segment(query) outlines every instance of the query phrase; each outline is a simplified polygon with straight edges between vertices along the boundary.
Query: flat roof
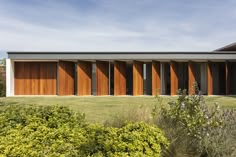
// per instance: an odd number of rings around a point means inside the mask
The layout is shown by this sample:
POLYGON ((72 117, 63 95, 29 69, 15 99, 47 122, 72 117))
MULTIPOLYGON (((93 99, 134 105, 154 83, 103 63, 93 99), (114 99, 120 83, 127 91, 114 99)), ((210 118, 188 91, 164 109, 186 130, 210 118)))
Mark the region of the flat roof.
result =
POLYGON ((50 52, 34 51, 36 52, 30 51, 27 52, 23 51, 11 51, 6 53, 8 53, 8 58, 18 60, 73 60, 236 60, 236 51, 218 51, 196 52, 162 52, 146 51, 148 52, 140 51, 91 51, 69 52, 54 52, 48 51, 50 52))
MULTIPOLYGON (((57 51, 59 52, 55 51, 9 51, 8 54, 211 54, 213 53, 218 54, 223 52, 224 51, 217 52, 219 51, 57 51)), ((229 52, 227 51, 225 52, 230 53, 236 53, 236 51, 229 52)))

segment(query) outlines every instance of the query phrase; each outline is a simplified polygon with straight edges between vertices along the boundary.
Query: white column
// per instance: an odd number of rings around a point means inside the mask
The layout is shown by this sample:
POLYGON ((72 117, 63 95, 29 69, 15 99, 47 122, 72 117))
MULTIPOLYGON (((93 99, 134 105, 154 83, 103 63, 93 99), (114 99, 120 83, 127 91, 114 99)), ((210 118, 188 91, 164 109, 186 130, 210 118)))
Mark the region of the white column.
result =
POLYGON ((7 97, 11 96, 14 96, 14 61, 10 59, 6 59, 6 95, 7 97))

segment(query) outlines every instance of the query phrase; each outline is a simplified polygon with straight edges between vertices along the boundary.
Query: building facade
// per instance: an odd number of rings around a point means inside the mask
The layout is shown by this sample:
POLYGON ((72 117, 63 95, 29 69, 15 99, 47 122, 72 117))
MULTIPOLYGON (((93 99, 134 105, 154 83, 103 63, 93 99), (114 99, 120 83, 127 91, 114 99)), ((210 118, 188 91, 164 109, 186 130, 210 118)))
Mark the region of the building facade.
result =
POLYGON ((8 57, 6 60, 6 96, 25 95, 76 95, 80 96, 89 95, 142 95, 154 95, 158 94, 165 95, 176 95, 178 89, 187 89, 190 94, 194 93, 193 84, 197 83, 202 94, 209 95, 236 95, 236 44, 232 44, 210 52, 8 52, 8 57))

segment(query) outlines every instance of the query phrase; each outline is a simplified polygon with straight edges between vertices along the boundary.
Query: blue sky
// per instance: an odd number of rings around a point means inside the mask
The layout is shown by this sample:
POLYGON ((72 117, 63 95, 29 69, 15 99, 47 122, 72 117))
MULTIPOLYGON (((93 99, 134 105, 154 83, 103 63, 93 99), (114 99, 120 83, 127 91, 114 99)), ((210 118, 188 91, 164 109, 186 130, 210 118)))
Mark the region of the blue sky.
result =
POLYGON ((210 51, 225 45, 236 41, 236 0, 0 0, 0 57, 6 57, 6 51, 210 51))

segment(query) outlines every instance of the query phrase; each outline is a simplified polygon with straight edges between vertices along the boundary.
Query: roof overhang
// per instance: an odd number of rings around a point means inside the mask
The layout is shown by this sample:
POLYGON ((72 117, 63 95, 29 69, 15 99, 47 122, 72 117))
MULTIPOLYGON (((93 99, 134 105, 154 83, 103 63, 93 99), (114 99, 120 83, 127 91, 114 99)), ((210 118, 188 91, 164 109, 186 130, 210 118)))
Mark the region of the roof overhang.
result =
POLYGON ((8 58, 16 60, 236 60, 236 51, 215 51, 211 52, 8 52, 8 58))

